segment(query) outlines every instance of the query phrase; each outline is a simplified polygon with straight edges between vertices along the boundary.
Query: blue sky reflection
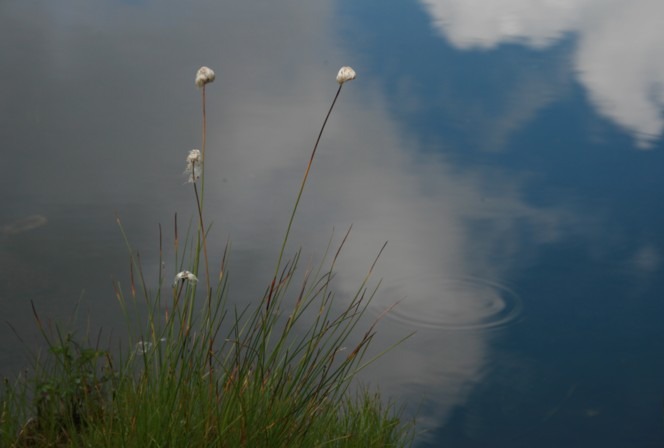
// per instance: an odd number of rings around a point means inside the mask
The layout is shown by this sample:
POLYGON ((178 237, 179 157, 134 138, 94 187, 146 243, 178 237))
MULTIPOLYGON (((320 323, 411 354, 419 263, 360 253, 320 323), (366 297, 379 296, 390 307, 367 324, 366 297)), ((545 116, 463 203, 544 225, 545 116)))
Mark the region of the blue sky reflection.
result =
MULTIPOLYGON (((91 268, 93 260, 123 260, 109 269, 116 278, 127 269, 123 255, 108 256, 115 240, 122 249, 112 215, 119 208, 149 263, 159 221, 167 234, 175 210, 184 222, 194 213, 191 190, 183 173, 187 151, 200 145, 199 94, 193 82, 196 69, 203 64, 215 69, 218 80, 208 88, 208 142, 206 166, 207 218, 213 221, 210 252, 219 254, 230 236, 233 252, 231 292, 237 301, 252 301, 266 285, 316 133, 337 87, 335 77, 340 65, 352 65, 359 77, 345 86, 320 147, 292 234, 290 251, 303 246, 303 265, 319 259, 334 228, 338 237, 352 224, 353 231, 338 266, 339 300, 356 289, 384 241, 389 241, 374 276, 384 279, 372 311, 377 314, 399 300, 397 312, 379 325, 376 344, 381 349, 415 329, 416 335, 365 372, 385 393, 422 403, 421 424, 442 426, 454 408, 463 405, 491 369, 496 335, 528 313, 529 295, 513 286, 514 273, 531 266, 538 253, 573 235, 593 241, 591 256, 601 260, 613 247, 624 247, 628 265, 648 279, 661 269, 661 245, 656 233, 636 232, 641 240, 622 244, 623 224, 594 192, 622 193, 613 171, 600 171, 589 181, 587 174, 604 160, 600 147, 588 148, 581 159, 576 135, 557 133, 556 121, 545 139, 525 142, 528 124, 551 113, 552 104, 575 89, 569 77, 576 76, 601 114, 628 130, 642 148, 650 147, 662 131, 663 71, 656 18, 663 7, 654 1, 604 2, 494 2, 500 14, 471 2, 422 0, 430 20, 455 49, 428 35, 428 47, 405 46, 420 34, 392 35, 396 42, 380 42, 368 53, 362 39, 376 31, 356 28, 341 37, 335 2, 260 1, 140 2, 135 3, 68 1, 57 5, 45 0, 30 3, 5 2, 0 5, 0 45, 9 60, 1 68, 3 158, 14 157, 14 163, 0 165, 3 198, 2 228, 27 216, 42 214, 49 223, 20 237, 49 248, 50 260, 39 252, 41 278, 56 273, 76 289, 63 270, 75 270, 72 260, 91 268), (516 61, 528 64, 493 64, 490 51, 505 43, 517 45, 516 61), (641 29, 639 51, 627 55, 619 37, 627 26, 641 29), (445 61, 442 73, 431 49, 441 48, 464 61, 463 69, 445 61), (423 61, 416 74, 398 63, 407 56, 423 61), (391 54, 385 69, 374 61, 378 52, 391 54), (614 60, 631 57, 617 77, 614 60), (548 185, 539 196, 532 194, 533 185, 548 185), (87 249, 101 239, 105 246, 93 253, 87 249), (39 241, 49 231, 49 245, 39 241), (107 237, 96 237, 102 227, 107 237)), ((115 305, 106 271, 97 285, 91 313, 115 305)), ((0 260, 8 270, 26 252, 8 237, 0 242, 0 260)), ((23 292, 7 282, 8 319, 28 311, 23 292)), ((632 180, 654 179, 657 165, 642 158, 633 163, 632 180)), ((49 282, 40 300, 73 303, 79 295, 66 296, 49 282)), ((634 183, 650 204, 658 192, 647 183, 634 183)), ((556 287, 568 278, 562 275, 551 282, 556 287)), ((26 266, 25 279, 36 275, 26 266)), ((51 309, 70 309, 58 302, 51 309)), ((396 27, 393 16, 385 28, 396 27)))
POLYGON ((640 148, 648 149, 661 136, 664 128, 664 61, 661 57, 664 34, 661 18, 664 13, 664 4, 656 0, 612 0, 555 1, 505 0, 492 1, 476 0, 420 0, 430 14, 432 21, 441 34, 455 47, 461 49, 492 49, 502 44, 513 43, 521 44, 537 49, 544 49, 555 44, 567 35, 572 34, 577 40, 573 58, 573 69, 579 82, 586 88, 592 102, 599 112, 632 134, 640 148))

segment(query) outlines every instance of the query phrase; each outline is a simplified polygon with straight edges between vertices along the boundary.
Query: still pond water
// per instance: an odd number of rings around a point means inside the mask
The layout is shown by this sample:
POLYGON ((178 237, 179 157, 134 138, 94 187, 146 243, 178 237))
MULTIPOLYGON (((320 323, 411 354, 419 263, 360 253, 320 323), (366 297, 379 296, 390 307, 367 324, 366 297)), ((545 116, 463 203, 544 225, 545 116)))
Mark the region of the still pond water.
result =
MULTIPOLYGON (((336 88, 334 78, 340 65, 352 65, 359 77, 346 85, 324 135, 291 239, 310 265, 320 257, 334 228, 335 242, 350 224, 354 226, 336 278, 340 300, 358 284, 384 241, 389 241, 375 272, 383 281, 371 313, 376 314, 398 300, 399 305, 378 329, 377 350, 413 331, 418 333, 366 371, 365 379, 406 404, 419 416, 422 447, 664 447, 664 21, 664 3, 658 0, 341 0, 297 1, 7 0, 0 2, 0 171, 0 305, 3 316, 32 348, 40 341, 31 317, 30 299, 48 319, 66 319, 82 297, 82 321, 121 333, 122 321, 110 282, 128 282, 128 259, 114 218, 117 212, 144 260, 146 272, 157 274, 158 223, 169 234, 176 211, 185 223, 195 211, 183 171, 187 150, 200 145, 199 95, 192 82, 199 65, 214 67, 218 80, 208 88, 208 146, 206 196, 215 254, 232 240, 231 291, 235 301, 254 300, 266 286, 311 145, 336 88)), ((13 373, 25 363, 24 350, 8 324, 0 326, 0 374, 13 373)))

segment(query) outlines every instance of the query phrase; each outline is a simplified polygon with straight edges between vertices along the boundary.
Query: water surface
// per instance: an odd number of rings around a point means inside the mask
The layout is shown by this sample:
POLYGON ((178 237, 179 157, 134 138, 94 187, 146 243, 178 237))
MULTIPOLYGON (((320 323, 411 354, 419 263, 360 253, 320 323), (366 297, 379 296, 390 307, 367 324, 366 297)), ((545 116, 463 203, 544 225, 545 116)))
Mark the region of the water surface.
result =
MULTIPOLYGON (((340 262, 336 284, 341 301, 357 287, 384 241, 389 241, 374 274, 383 281, 371 312, 375 315, 396 302, 400 303, 379 327, 376 351, 416 330, 416 334, 365 372, 365 378, 408 405, 426 432, 419 440, 420 446, 491 447, 655 447, 664 443, 662 404, 664 396, 664 278, 662 269, 664 80, 662 6, 655 0, 558 2, 455 0, 274 2, 76 1, 33 1, 4 1, 0 6, 0 47, 5 60, 0 68, 0 138, 2 142, 0 236, 0 298, 3 314, 30 347, 39 341, 31 319, 31 299, 44 316, 67 318, 81 297, 94 325, 122 330, 111 280, 128 281, 128 259, 114 219, 118 214, 141 253, 148 273, 157 274, 158 224, 169 237, 175 211, 185 223, 194 212, 191 189, 182 173, 187 151, 200 145, 200 98, 192 80, 201 64, 215 68, 218 80, 208 88, 209 125, 206 189, 208 219, 213 220, 212 251, 218 257, 228 237, 233 243, 231 292, 236 302, 256 301, 270 275, 290 209, 320 123, 337 87, 334 78, 340 65, 353 65, 359 78, 345 86, 320 147, 288 249, 302 248, 305 265, 319 259, 334 228, 335 242, 352 223, 353 230, 340 262)), ((0 327, 0 362, 4 373, 24 365, 23 350, 9 326, 0 327)), ((165 270, 175 273, 168 254, 165 270)))

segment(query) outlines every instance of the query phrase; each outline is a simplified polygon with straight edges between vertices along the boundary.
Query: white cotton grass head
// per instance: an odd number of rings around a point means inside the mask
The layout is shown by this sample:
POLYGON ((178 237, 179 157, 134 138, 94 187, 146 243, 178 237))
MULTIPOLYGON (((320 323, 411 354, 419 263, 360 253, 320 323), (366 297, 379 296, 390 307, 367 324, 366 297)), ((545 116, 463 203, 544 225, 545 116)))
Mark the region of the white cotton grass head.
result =
POLYGON ((152 349, 153 345, 151 342, 147 342, 141 341, 136 344, 135 350, 135 354, 138 355, 144 355, 146 354, 152 349))
POLYGON ((186 160, 187 163, 185 173, 189 176, 188 181, 190 184, 194 182, 201 177, 202 169, 202 163, 203 163, 201 151, 197 149, 192 149, 189 153, 186 160))
POLYGON ((352 68, 348 66, 343 66, 339 71, 337 75, 336 79, 339 84, 342 84, 348 81, 352 80, 356 78, 356 73, 352 68))
MULTIPOLYGON (((152 350, 154 346, 152 342, 143 341, 139 341, 136 345, 135 350, 135 354, 138 355, 145 355, 152 350)), ((162 337, 162 338, 158 341, 163 343, 167 341, 167 339, 162 337)))
POLYGON ((179 273, 175 276, 174 282, 174 286, 176 286, 179 281, 185 282, 186 281, 191 282, 189 283, 195 284, 198 282, 198 278, 192 273, 186 270, 179 273))
POLYGON ((205 66, 203 66, 197 71, 195 79, 195 83, 197 87, 201 88, 205 85, 214 81, 215 79, 215 74, 213 70, 205 66))

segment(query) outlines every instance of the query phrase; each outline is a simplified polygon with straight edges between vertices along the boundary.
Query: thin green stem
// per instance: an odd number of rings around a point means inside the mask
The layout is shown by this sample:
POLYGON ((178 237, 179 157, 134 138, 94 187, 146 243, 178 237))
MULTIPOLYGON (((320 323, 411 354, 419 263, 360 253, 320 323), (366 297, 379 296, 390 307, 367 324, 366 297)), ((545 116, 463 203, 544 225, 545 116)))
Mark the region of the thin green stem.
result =
POLYGON ((201 203, 204 196, 204 179, 205 165, 206 157, 205 159, 206 147, 206 109, 206 90, 205 83, 201 89, 202 101, 202 141, 201 152, 203 164, 201 168, 201 203))
POLYGON ((200 228, 200 237, 202 240, 202 246, 204 257, 204 261, 206 280, 206 285, 207 289, 206 292, 208 303, 208 311, 210 308, 211 294, 211 290, 208 259, 207 250, 207 242, 206 233, 204 225, 202 205, 201 199, 199 197, 198 191, 195 181, 193 184, 195 193, 198 211, 199 222, 200 228))
POLYGON ((296 200, 289 221, 279 254, 274 275, 266 303, 266 307, 269 307, 270 302, 274 289, 279 270, 285 249, 291 230, 298 207, 316 152, 324 130, 333 109, 341 91, 343 84, 340 84, 321 127, 304 174, 296 200))
MULTIPOLYGON (((199 274, 198 270, 201 250, 201 245, 203 249, 206 278, 206 291, 208 310, 210 309, 211 295, 211 291, 209 271, 209 265, 207 251, 206 232, 203 217, 204 189, 204 177, 206 161, 205 162, 206 139, 206 96, 205 83, 201 88, 202 122, 201 169, 201 191, 199 195, 194 172, 192 171, 194 189, 196 201, 199 220, 199 234, 197 240, 193 271, 195 275, 199 274)), ((193 303, 193 294, 196 293, 192 291, 192 305, 193 303)))

